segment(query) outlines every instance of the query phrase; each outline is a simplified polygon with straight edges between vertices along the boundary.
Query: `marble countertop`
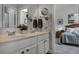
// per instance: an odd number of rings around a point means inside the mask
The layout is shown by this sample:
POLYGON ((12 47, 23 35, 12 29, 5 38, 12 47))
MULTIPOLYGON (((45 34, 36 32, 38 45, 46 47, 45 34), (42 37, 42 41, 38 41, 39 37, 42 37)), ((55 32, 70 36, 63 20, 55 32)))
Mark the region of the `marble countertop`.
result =
POLYGON ((13 41, 17 40, 21 40, 25 38, 28 38, 36 36, 43 34, 48 33, 47 31, 40 31, 42 32, 36 31, 38 32, 32 32, 34 33, 28 32, 24 34, 18 33, 14 34, 16 35, 12 35, 8 36, 7 34, 0 34, 0 43, 13 41))

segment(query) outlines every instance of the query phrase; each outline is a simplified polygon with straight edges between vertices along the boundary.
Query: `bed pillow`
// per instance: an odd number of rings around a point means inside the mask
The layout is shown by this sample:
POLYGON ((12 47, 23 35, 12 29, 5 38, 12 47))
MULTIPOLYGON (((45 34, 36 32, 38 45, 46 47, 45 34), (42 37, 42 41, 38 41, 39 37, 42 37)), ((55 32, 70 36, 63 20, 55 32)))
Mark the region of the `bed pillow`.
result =
POLYGON ((76 29, 72 32, 76 33, 79 33, 79 28, 75 28, 76 29))
POLYGON ((79 28, 75 28, 76 31, 79 31, 79 28))
POLYGON ((67 28, 66 32, 67 31, 68 32, 72 32, 76 29, 72 28, 67 28))

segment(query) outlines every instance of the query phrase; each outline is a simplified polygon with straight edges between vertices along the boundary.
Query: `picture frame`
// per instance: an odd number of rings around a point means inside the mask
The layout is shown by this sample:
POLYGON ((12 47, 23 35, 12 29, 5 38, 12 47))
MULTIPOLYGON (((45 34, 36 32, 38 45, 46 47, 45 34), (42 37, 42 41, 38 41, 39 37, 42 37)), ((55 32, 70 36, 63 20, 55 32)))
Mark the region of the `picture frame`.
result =
POLYGON ((70 24, 74 23, 75 19, 74 21, 74 14, 68 14, 68 24, 70 24))
POLYGON ((63 19, 57 19, 57 24, 59 25, 63 25, 63 19))

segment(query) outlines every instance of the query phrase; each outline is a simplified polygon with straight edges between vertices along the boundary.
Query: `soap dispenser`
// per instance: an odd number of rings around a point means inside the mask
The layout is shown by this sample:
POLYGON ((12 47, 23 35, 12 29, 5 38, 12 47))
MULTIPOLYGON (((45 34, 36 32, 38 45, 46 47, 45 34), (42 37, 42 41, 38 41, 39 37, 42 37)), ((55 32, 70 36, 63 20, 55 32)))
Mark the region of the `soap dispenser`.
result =
POLYGON ((37 29, 37 18, 35 17, 33 21, 33 28, 35 32, 37 29))
POLYGON ((43 21, 41 15, 40 18, 38 20, 38 29, 41 30, 42 30, 43 26, 43 21))

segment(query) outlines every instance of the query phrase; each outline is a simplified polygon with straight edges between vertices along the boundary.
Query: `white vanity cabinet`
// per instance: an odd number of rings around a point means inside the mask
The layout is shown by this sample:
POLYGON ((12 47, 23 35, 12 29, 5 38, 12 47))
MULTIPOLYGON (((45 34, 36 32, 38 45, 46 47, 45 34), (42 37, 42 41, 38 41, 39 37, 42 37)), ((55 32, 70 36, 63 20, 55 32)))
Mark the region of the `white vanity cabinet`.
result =
POLYGON ((0 54, 44 54, 48 52, 49 50, 49 34, 47 33, 41 33, 43 34, 34 35, 36 36, 26 37, 18 38, 18 40, 15 40, 6 42, 0 43, 0 54))
MULTIPOLYGON (((36 37, 38 37, 33 39, 36 39, 36 43, 27 47, 25 47, 17 51, 15 51, 15 54, 46 54, 49 50, 49 37, 48 33, 44 33, 46 34, 37 35, 36 37)), ((32 36, 32 38, 33 38, 33 37, 32 36)), ((30 41, 30 43, 31 43, 31 42, 30 41)))
POLYGON ((24 48, 27 47, 32 46, 30 45, 36 44, 37 37, 31 37, 29 38, 21 38, 21 39, 9 42, 2 43, 2 45, 0 42, 0 53, 12 53, 10 54, 15 53, 17 53, 14 51, 19 51, 19 50, 24 48))
POLYGON ((45 53, 44 46, 44 40, 43 40, 39 42, 38 43, 38 54, 44 54, 45 53))
POLYGON ((37 45, 36 44, 29 47, 26 47, 25 49, 25 53, 28 54, 37 54, 37 45))
POLYGON ((38 54, 44 54, 48 52, 49 50, 49 37, 48 32, 47 34, 43 34, 38 36, 38 54))
POLYGON ((32 46, 22 48, 22 49, 15 51, 14 55, 15 54, 37 54, 37 46, 36 45, 32 45, 32 46))
POLYGON ((49 49, 49 39, 46 39, 44 43, 45 53, 48 53, 49 49))

